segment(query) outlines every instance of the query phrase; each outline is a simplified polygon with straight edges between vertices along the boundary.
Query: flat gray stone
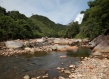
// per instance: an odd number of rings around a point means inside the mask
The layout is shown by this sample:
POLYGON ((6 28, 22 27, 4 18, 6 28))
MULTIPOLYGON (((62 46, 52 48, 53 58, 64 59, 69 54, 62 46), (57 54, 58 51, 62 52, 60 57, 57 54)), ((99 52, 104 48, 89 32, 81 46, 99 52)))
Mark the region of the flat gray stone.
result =
POLYGON ((23 43, 14 41, 9 41, 5 42, 6 47, 9 48, 18 48, 23 47, 23 43))

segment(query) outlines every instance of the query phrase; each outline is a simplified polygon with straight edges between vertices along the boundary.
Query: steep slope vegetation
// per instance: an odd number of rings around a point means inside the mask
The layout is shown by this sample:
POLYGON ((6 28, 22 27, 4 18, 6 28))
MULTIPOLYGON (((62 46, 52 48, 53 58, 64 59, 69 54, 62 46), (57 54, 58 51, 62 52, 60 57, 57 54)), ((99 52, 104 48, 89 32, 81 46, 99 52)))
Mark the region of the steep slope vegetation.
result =
POLYGON ((60 24, 56 24, 52 21, 50 20, 46 17, 39 15, 33 15, 32 14, 31 19, 35 24, 36 25, 42 30, 42 32, 44 35, 45 37, 45 35, 50 37, 51 36, 55 37, 59 37, 59 32, 63 30, 65 30, 65 25, 60 24))
POLYGON ((46 17, 37 15, 32 15, 31 17, 27 17, 23 14, 19 13, 19 11, 10 11, 6 12, 6 9, 2 7, 0 7, 0 38, 1 36, 0 41, 4 40, 15 39, 25 39, 34 38, 38 38, 43 36, 54 37, 62 37, 63 34, 61 32, 65 30, 66 26, 64 25, 59 24, 55 24, 54 22, 50 20, 46 17))
POLYGON ((84 13, 84 16, 82 24, 77 25, 77 23, 73 22, 69 23, 68 27, 66 28, 69 29, 65 31, 67 32, 65 33, 67 37, 71 37, 82 38, 87 38, 85 37, 92 39, 98 36, 98 35, 105 34, 106 32, 109 28, 109 7, 108 9, 109 5, 109 0, 93 0, 88 2, 89 9, 88 9, 85 11, 81 11, 81 13, 84 13))
POLYGON ((109 27, 109 7, 108 9, 109 5, 109 0, 96 0, 92 1, 89 1, 88 4, 90 8, 85 11, 85 16, 84 16, 82 24, 80 26, 80 31, 79 36, 91 38, 89 39, 92 39, 97 36, 101 34, 104 34, 105 32, 109 27))

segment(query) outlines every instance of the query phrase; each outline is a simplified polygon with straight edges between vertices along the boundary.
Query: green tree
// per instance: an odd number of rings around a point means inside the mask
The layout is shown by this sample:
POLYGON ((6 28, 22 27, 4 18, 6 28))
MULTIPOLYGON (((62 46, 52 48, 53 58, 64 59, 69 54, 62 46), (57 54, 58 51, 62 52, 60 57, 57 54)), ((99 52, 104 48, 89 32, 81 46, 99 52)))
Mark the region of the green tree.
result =
POLYGON ((19 13, 19 11, 8 11, 7 15, 8 13, 8 17, 9 16, 12 18, 16 21, 16 20, 21 19, 27 20, 27 17, 23 14, 19 13))
POLYGON ((17 39, 25 39, 34 38, 38 38, 43 36, 54 37, 58 37, 62 35, 62 32, 61 35, 58 35, 59 30, 61 32, 63 29, 64 31, 66 26, 61 24, 56 24, 52 21, 47 18, 48 17, 37 15, 32 15, 31 17, 27 17, 23 14, 19 13, 19 11, 10 11, 6 12, 6 9, 2 7, 0 7, 0 38, 1 36, 0 40, 3 41, 1 40, 17 39))
POLYGON ((14 27, 13 23, 13 19, 9 16, 3 16, 1 17, 0 18, 0 30, 1 30, 3 34, 1 35, 3 36, 2 39, 14 38, 13 37, 13 33, 14 35, 13 31, 14 27))
POLYGON ((101 34, 105 33, 105 32, 109 27, 109 19, 108 21, 109 15, 109 8, 108 10, 109 4, 109 0, 92 0, 94 1, 89 1, 88 4, 90 8, 85 11, 85 13, 82 24, 80 26, 80 31, 79 35, 82 35, 83 37, 87 37, 91 39, 92 39, 97 36, 101 34))
POLYGON ((63 37, 69 37, 70 38, 75 37, 75 35, 79 33, 79 26, 78 22, 72 22, 68 25, 65 36, 63 37))
POLYGON ((0 17, 4 15, 6 15, 6 9, 0 6, 0 17))

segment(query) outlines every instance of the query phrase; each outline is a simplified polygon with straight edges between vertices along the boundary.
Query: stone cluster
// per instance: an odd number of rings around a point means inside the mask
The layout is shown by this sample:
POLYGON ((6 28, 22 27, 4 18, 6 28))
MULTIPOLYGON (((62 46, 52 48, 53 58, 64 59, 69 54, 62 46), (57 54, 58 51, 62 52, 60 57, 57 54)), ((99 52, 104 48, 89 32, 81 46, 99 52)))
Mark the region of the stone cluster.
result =
POLYGON ((26 75, 22 78, 24 79, 49 79, 49 78, 48 74, 44 74, 46 75, 34 77, 30 78, 30 76, 28 75, 26 75))
POLYGON ((79 45, 84 42, 85 43, 86 41, 86 44, 88 40, 81 41, 83 40, 79 39, 72 39, 56 38, 39 38, 41 39, 36 39, 22 40, 18 40, 20 39, 16 40, 8 41, 0 43, 0 55, 7 56, 9 56, 17 54, 22 54, 26 53, 33 54, 36 52, 43 52, 41 51, 48 52, 57 51, 61 51, 61 52, 70 50, 75 51, 77 51, 79 49, 79 45))
MULTIPOLYGON (((87 57, 83 58, 82 56, 82 61, 80 61, 80 62, 77 66, 73 64, 69 64, 71 65, 65 67, 65 68, 58 67, 55 69, 59 72, 65 74, 63 75, 67 75, 67 77, 66 77, 62 75, 61 75, 57 78, 56 77, 52 79, 108 79, 109 79, 109 60, 106 58, 101 59, 97 58, 93 58, 87 57)), ((29 75, 26 75, 22 78, 27 79, 49 79, 49 74, 47 74, 43 76, 39 76, 30 78, 29 75)))
POLYGON ((101 59, 95 58, 89 58, 85 57, 85 59, 83 59, 77 67, 74 65, 70 65, 70 67, 69 65, 70 69, 66 70, 63 68, 57 67, 56 69, 66 74, 68 74, 68 77, 66 78, 62 76, 59 76, 59 79, 109 79, 109 60, 106 58, 101 59))

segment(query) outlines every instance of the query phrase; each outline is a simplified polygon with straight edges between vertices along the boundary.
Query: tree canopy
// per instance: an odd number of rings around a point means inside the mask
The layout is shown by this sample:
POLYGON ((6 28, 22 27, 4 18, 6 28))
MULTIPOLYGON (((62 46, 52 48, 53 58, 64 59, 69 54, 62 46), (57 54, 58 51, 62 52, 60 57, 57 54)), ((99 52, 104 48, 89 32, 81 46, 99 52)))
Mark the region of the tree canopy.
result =
POLYGON ((32 15, 31 17, 27 17, 23 14, 22 14, 18 11, 10 11, 6 12, 6 9, 0 6, 0 38, 1 36, 0 41, 4 40, 13 39, 25 39, 34 38, 38 38, 43 36, 54 37, 60 37, 63 35, 59 35, 58 32, 64 30, 65 30, 66 26, 61 24, 56 24, 52 21, 47 18, 48 17, 37 15, 32 15))
POLYGON ((75 35, 79 33, 79 26, 78 22, 73 22, 69 23, 69 25, 67 27, 66 32, 64 36, 65 37, 71 38, 75 36, 75 35))
POLYGON ((8 11, 7 13, 6 9, 0 6, 0 38, 1 36, 0 40, 15 39, 21 39, 38 38, 43 36, 54 37, 62 37, 75 38, 73 37, 79 38, 83 38, 87 37, 91 39, 92 39, 101 34, 107 34, 107 30, 109 29, 109 8, 108 10, 109 4, 109 0, 93 0, 88 2, 89 9, 88 9, 85 11, 81 11, 81 13, 84 13, 84 17, 82 23, 83 24, 78 24, 78 22, 73 22, 73 21, 67 25, 57 24, 52 21, 46 17, 41 15, 32 15, 31 17, 27 17, 23 14, 22 14, 18 11, 8 11))
MULTIPOLYGON (((81 13, 84 13, 84 17, 82 22, 83 23, 79 25, 79 29, 80 29, 79 33, 73 36, 74 37, 84 38, 87 37, 91 39, 92 39, 101 34, 104 34, 107 29, 109 29, 109 19, 108 21, 109 15, 109 8, 108 10, 109 4, 109 0, 92 0, 94 1, 89 1, 88 3, 89 9, 88 9, 85 11, 81 11, 81 13)), ((73 30, 72 30, 73 32, 75 31, 73 30)), ((69 34, 66 35, 69 36, 69 34)), ((70 27, 69 28, 70 30, 70 27)))

